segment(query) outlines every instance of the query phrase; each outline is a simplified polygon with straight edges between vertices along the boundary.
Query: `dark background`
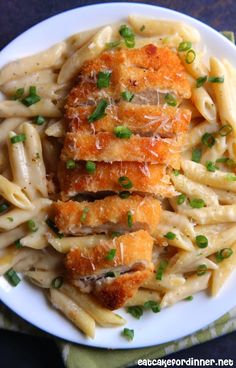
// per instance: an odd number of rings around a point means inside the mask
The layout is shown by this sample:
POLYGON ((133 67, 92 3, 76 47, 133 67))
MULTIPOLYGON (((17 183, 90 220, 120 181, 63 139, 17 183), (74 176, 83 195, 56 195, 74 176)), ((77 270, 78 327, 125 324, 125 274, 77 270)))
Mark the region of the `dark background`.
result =
MULTIPOLYGON (((33 25, 51 16, 75 7, 101 2, 99 1, 53 0, 0 0, 0 49, 7 45, 10 41, 33 25)), ((0 330, 0 368, 63 368, 63 364, 61 360, 59 351, 53 339, 36 337, 18 333, 0 330)), ((236 0, 160 0, 158 1, 146 1, 146 3, 153 4, 176 10, 192 16, 206 23, 219 31, 224 30, 231 30, 236 32, 236 0)), ((190 358, 188 357, 211 359, 212 358, 234 359, 236 368, 236 332, 225 336, 183 351, 171 355, 170 358, 190 358)), ((102 1, 105 3, 111 1, 102 1)))

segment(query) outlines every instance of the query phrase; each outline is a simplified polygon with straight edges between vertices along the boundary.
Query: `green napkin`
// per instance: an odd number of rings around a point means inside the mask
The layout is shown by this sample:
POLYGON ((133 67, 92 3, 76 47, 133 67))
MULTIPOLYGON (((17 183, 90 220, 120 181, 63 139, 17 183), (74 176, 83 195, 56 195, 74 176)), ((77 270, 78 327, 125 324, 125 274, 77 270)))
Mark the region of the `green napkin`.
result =
MULTIPOLYGON (((110 368, 119 368, 134 364, 140 359, 155 359, 160 358, 168 354, 205 342, 214 338, 236 330, 236 307, 206 328, 184 338, 164 344, 142 349, 120 350, 111 350, 90 348, 74 344, 71 344, 59 339, 55 339, 61 350, 67 368, 103 368, 105 363, 110 368)), ((13 314, 2 305, 0 305, 0 327, 7 329, 12 330, 47 336, 47 334, 42 332, 36 328, 25 322, 13 314)))

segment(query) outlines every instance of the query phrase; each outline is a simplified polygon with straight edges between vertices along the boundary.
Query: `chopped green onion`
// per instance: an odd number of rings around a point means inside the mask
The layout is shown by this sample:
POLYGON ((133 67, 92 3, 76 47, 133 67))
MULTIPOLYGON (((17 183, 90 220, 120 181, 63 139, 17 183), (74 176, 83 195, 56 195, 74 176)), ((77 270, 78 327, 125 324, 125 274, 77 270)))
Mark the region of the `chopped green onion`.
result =
POLYGON ((29 88, 29 92, 28 96, 21 100, 22 104, 23 104, 28 107, 40 101, 42 99, 37 95, 36 91, 36 87, 34 86, 30 86, 29 88))
POLYGON ((192 64, 194 61, 196 57, 196 54, 194 50, 193 49, 189 49, 191 50, 187 51, 185 58, 185 62, 188 64, 192 64))
POLYGON ((76 166, 76 162, 72 159, 70 159, 66 161, 66 168, 69 169, 74 169, 76 166))
POLYGON ((120 193, 119 191, 119 196, 121 199, 125 199, 130 198, 128 197, 132 194, 128 191, 121 191, 120 193))
POLYGON ((12 99, 14 100, 18 100, 22 98, 24 94, 24 88, 20 88, 16 90, 14 95, 12 99))
POLYGON ((39 115, 35 117, 33 122, 35 122, 33 123, 40 126, 43 125, 45 122, 45 118, 43 116, 39 115))
POLYGON ((205 202, 202 199, 194 198, 190 200, 189 203, 192 208, 202 208, 205 206, 205 202))
POLYGON ((192 301, 193 300, 193 296, 189 296, 184 299, 186 301, 192 301))
POLYGON ((22 244, 20 241, 20 239, 19 239, 15 241, 14 244, 18 250, 19 249, 22 248, 23 245, 22 244))
POLYGON ((23 134, 16 135, 10 138, 11 143, 14 144, 21 142, 24 142, 26 139, 26 135, 22 133, 23 134))
POLYGON ((105 273, 105 277, 116 277, 116 273, 111 271, 107 271, 109 272, 105 273))
POLYGON ((215 257, 217 262, 219 263, 219 262, 223 261, 223 260, 228 258, 233 254, 233 250, 230 248, 225 248, 217 252, 215 257))
POLYGON ((118 179, 118 183, 124 188, 127 189, 131 189, 133 186, 133 184, 130 179, 126 176, 123 176, 118 179))
POLYGON ((114 249, 110 249, 108 253, 105 258, 105 259, 110 261, 113 260, 116 254, 116 249, 112 248, 114 249))
POLYGON ((224 76, 219 77, 215 76, 217 77, 211 76, 208 78, 208 81, 211 83, 224 83, 224 76))
POLYGON ((45 222, 46 222, 47 226, 56 234, 58 238, 62 238, 65 236, 62 233, 61 234, 58 228, 57 228, 55 224, 52 220, 48 218, 45 222))
POLYGON ((100 71, 98 74, 97 79, 97 87, 100 89, 109 87, 110 83, 111 71, 103 71, 105 72, 100 71))
POLYGON ((87 161, 85 166, 86 170, 89 174, 93 174, 96 170, 96 163, 95 163, 92 161, 87 161))
POLYGON ((86 218, 89 211, 89 208, 87 207, 85 207, 82 212, 82 214, 80 218, 80 222, 83 223, 86 221, 86 218))
POLYGON ((192 161, 197 162, 195 163, 199 163, 201 160, 202 154, 202 150, 198 148, 197 148, 193 150, 192 153, 192 161))
POLYGON ((150 300, 146 302, 145 302, 143 306, 144 306, 145 309, 150 309, 155 313, 157 313, 161 311, 160 304, 155 301, 151 300, 150 300))
POLYGON ((173 232, 169 232, 165 234, 164 237, 170 240, 172 240, 176 238, 176 234, 173 233, 173 232))
POLYGON ((117 41, 111 41, 113 42, 106 43, 106 47, 107 49, 111 49, 115 48, 119 46, 121 42, 120 40, 115 40, 117 41))
POLYGON ((223 163, 227 165, 228 167, 232 167, 231 168, 236 166, 236 165, 235 161, 230 158, 226 157, 222 157, 218 159, 217 158, 216 163, 223 163))
POLYGON ((229 181, 236 181, 236 175, 234 174, 230 174, 230 173, 226 175, 226 180, 229 181))
POLYGON ((38 229, 37 225, 36 224, 33 220, 28 220, 27 222, 27 226, 30 231, 32 232, 36 232, 38 229))
POLYGON ((9 209, 10 205, 8 203, 4 202, 5 203, 0 204, 0 213, 4 212, 5 211, 8 209, 9 209))
POLYGON ((122 96, 123 100, 130 102, 134 97, 134 93, 133 93, 129 91, 124 91, 121 93, 121 98, 122 96))
POLYGON ((100 101, 95 109, 92 114, 88 117, 88 121, 89 123, 93 123, 93 122, 98 120, 102 118, 106 115, 105 112, 106 109, 109 104, 107 101, 107 100, 104 99, 100 101))
POLYGON ((119 32, 120 34, 124 39, 125 43, 128 48, 133 48, 135 45, 135 36, 133 30, 126 25, 122 25, 120 28, 119 32))
POLYGON ((180 174, 179 170, 173 170, 173 174, 174 176, 178 176, 180 174))
POLYGON ((7 217, 7 219, 9 222, 13 222, 14 221, 13 217, 7 217))
POLYGON ((167 105, 171 106, 175 106, 177 105, 177 101, 175 96, 169 93, 167 93, 166 95, 165 93, 164 100, 167 104, 167 105))
POLYGON ((140 318, 143 314, 143 310, 142 306, 131 306, 127 308, 127 312, 131 314, 134 318, 139 319, 140 319, 140 318))
POLYGON ((197 77, 196 83, 196 87, 199 88, 204 85, 204 84, 207 80, 207 76, 203 76, 198 78, 197 77))
POLYGON ((11 285, 15 287, 19 284, 21 280, 13 268, 10 268, 4 275, 7 280, 11 285))
POLYGON ((134 330, 128 329, 129 328, 124 328, 123 332, 122 333, 122 334, 126 339, 130 341, 133 340, 134 336, 134 330))
POLYGON ((178 51, 181 52, 186 51, 190 49, 191 49, 192 45, 193 44, 189 41, 184 41, 180 43, 178 47, 178 51))
POLYGON ((62 285, 64 281, 64 280, 62 276, 57 276, 59 277, 54 278, 51 283, 51 287, 55 289, 59 289, 62 285))
POLYGON ((219 168, 211 161, 206 161, 205 165, 207 169, 207 171, 214 172, 217 170, 219 170, 219 168))
POLYGON ((235 44, 235 39, 234 32, 230 31, 221 31, 223 32, 219 32, 224 36, 230 41, 234 44, 235 44))
POLYGON ((208 269, 206 265, 204 264, 202 264, 198 266, 197 269, 197 274, 198 276, 202 276, 206 273, 208 269))
POLYGON ((163 274, 165 271, 168 265, 168 261, 166 260, 161 260, 156 272, 156 279, 161 281, 163 276, 163 274))
POLYGON ((179 194, 181 195, 177 196, 177 204, 180 205, 184 203, 186 199, 186 195, 184 194, 179 194))
POLYGON ((205 145, 210 148, 216 143, 215 139, 213 135, 209 133, 206 133, 202 136, 201 141, 204 145, 205 145))
POLYGON ((114 128, 114 133, 117 138, 124 139, 129 139, 132 135, 132 133, 129 128, 128 128, 124 126, 118 126, 114 128))
POLYGON ((202 249, 207 247, 208 245, 208 240, 206 236, 202 235, 197 235, 195 239, 196 241, 197 246, 200 248, 202 248, 202 249))
POLYGON ((145 29, 145 25, 143 25, 140 27, 140 31, 143 32, 145 29))
POLYGON ((113 239, 122 235, 122 233, 120 232, 115 232, 115 231, 111 233, 111 236, 113 239))
POLYGON ((226 136, 230 134, 232 131, 232 126, 228 124, 223 126, 219 129, 219 134, 222 136, 226 136))
POLYGON ((128 227, 131 228, 133 224, 133 216, 131 211, 128 211, 127 218, 128 227))

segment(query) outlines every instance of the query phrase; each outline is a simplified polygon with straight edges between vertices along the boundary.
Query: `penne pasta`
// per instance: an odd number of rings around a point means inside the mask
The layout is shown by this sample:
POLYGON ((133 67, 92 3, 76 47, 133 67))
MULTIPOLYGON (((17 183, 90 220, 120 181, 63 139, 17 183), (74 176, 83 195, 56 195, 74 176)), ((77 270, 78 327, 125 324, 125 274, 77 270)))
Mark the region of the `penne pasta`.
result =
POLYGON ((127 307, 134 306, 143 306, 145 302, 152 301, 159 303, 161 299, 161 297, 159 293, 155 291, 140 288, 136 294, 126 302, 125 306, 127 307))
POLYGON ((210 122, 215 121, 217 116, 217 112, 215 104, 210 96, 207 92, 203 87, 199 87, 201 88, 193 88, 192 91, 192 97, 191 97, 194 104, 200 113, 206 120, 210 122))
POLYGON ((54 117, 56 118, 61 116, 62 115, 59 109, 53 104, 51 100, 47 99, 41 99, 40 101, 28 107, 27 107, 20 102, 18 101, 12 101, 8 100, 0 101, 0 118, 5 118, 20 117, 24 118, 38 116, 38 115, 42 115, 46 117, 54 117))
POLYGON ((4 176, 0 175, 0 195, 8 201, 17 207, 21 209, 28 210, 32 210, 33 206, 29 199, 27 197, 22 191, 20 187, 7 179, 4 176))

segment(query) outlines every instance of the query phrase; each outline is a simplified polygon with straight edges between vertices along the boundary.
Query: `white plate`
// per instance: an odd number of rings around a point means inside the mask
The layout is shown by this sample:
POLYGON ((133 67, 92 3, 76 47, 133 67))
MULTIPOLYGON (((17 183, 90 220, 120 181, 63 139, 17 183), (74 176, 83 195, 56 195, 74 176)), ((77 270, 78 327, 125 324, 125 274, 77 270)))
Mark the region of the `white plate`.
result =
MULTIPOLYGON (((133 342, 127 342, 120 334, 123 328, 101 328, 97 327, 95 340, 87 339, 69 322, 57 311, 48 304, 43 294, 40 290, 24 281, 16 288, 6 287, 6 281, 1 277, 0 282, 0 297, 4 303, 21 317, 38 327, 54 335, 70 341, 90 346, 109 348, 135 348, 149 346, 163 343, 180 338, 204 327, 215 320, 236 305, 236 295, 235 290, 236 274, 234 274, 218 297, 212 298, 203 293, 197 294, 192 302, 182 302, 157 314, 151 312, 145 313, 141 319, 137 320, 122 310, 120 314, 127 319, 127 327, 135 330, 135 336, 133 342)), ((65 12, 40 23, 21 35, 12 42, 0 53, 0 66, 12 60, 40 51, 77 32, 118 21, 125 20, 130 12, 160 18, 180 20, 193 25, 200 31, 202 38, 207 46, 210 54, 220 57, 225 56, 235 65, 236 51, 235 46, 213 29, 190 17, 171 10, 149 5, 129 3, 112 3, 84 7, 65 12)))

